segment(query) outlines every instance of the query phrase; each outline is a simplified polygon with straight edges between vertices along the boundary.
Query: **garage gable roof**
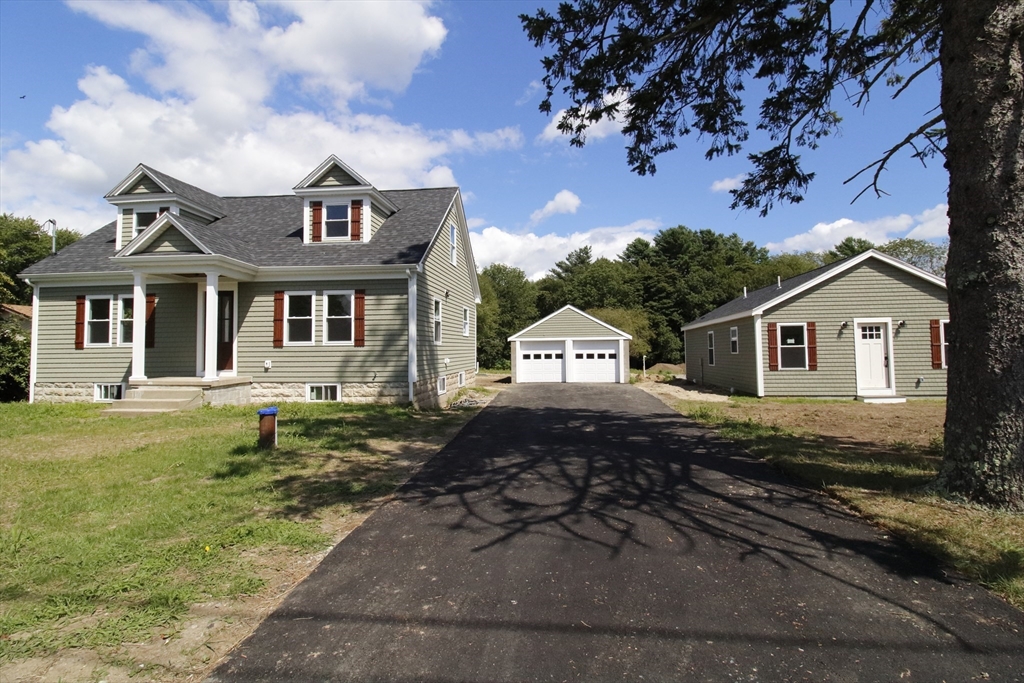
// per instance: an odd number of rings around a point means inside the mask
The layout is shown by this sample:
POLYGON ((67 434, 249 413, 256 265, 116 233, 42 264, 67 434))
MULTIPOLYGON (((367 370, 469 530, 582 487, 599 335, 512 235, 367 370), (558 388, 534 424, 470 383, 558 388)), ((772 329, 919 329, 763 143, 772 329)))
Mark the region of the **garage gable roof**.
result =
POLYGON ((570 305, 567 305, 508 338, 509 342, 524 339, 627 339, 632 340, 632 336, 570 305))

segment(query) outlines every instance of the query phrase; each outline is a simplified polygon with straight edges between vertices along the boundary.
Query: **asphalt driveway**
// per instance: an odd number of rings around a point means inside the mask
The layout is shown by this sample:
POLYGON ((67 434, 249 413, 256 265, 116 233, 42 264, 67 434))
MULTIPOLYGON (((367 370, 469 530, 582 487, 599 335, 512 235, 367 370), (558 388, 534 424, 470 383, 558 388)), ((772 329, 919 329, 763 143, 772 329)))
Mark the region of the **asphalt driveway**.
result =
POLYGON ((946 576, 930 559, 917 554, 674 413, 655 398, 629 385, 516 385, 503 392, 385 506, 335 548, 312 575, 214 671, 211 681, 366 681, 437 682, 709 680, 910 681, 1024 680, 1024 615, 983 590, 946 576))

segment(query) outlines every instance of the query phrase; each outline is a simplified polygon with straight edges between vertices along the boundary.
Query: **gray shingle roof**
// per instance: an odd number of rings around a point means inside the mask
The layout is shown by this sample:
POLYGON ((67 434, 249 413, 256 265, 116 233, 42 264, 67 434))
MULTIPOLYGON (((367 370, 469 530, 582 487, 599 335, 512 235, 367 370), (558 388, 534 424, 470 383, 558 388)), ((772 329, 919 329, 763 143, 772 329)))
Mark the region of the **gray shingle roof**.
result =
MULTIPOLYGON (((218 197, 149 168, 144 168, 181 196, 224 213, 224 217, 206 225, 176 217, 196 238, 212 251, 260 267, 276 267, 414 265, 420 262, 458 191, 455 187, 385 191, 381 193, 400 209, 385 221, 368 243, 332 243, 302 244, 302 198, 297 196, 218 197)), ((111 223, 62 250, 26 269, 23 275, 98 272, 125 272, 129 269, 111 260, 115 253, 115 224, 111 223)), ((367 214, 363 222, 368 230, 370 220, 367 214)))
POLYGON ((715 309, 687 324, 687 326, 705 323, 735 315, 746 313, 753 315, 754 311, 776 298, 790 293, 807 283, 839 267, 847 261, 844 259, 782 281, 781 288, 777 283, 748 293, 746 297, 741 296, 715 309))

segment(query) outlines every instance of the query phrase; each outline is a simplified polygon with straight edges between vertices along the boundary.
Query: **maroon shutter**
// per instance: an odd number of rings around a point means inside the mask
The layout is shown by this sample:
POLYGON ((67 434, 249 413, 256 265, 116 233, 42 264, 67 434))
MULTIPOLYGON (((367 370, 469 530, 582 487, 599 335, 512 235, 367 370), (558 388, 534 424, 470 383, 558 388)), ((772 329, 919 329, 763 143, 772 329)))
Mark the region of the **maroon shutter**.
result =
POLYGON ((310 204, 312 217, 311 218, 311 242, 322 242, 322 201, 311 201, 310 204))
POLYGON ((74 349, 84 349, 85 345, 85 326, 86 298, 83 294, 76 297, 76 307, 74 349))
POLYGON ((283 340, 284 334, 284 291, 274 291, 274 298, 273 325, 273 346, 276 348, 282 348, 284 344, 283 340))
POLYGON ((942 369, 942 341, 940 328, 941 324, 940 320, 930 320, 931 352, 931 365, 933 369, 942 369))
POLYGON ((816 331, 816 322, 809 322, 806 324, 807 334, 807 344, 808 370, 813 371, 817 370, 818 361, 817 354, 816 331))
POLYGON ((365 347, 365 290, 356 290, 354 295, 355 301, 355 334, 354 347, 365 347))
POLYGON ((146 327, 145 334, 145 348, 155 348, 155 313, 156 299, 155 295, 149 294, 146 297, 146 302, 145 323, 146 327))
POLYGON ((351 241, 361 241, 361 226, 362 200, 353 200, 351 203, 351 241))
POLYGON ((779 368, 779 353, 778 348, 777 323, 768 323, 767 327, 768 343, 769 371, 777 371, 779 368))

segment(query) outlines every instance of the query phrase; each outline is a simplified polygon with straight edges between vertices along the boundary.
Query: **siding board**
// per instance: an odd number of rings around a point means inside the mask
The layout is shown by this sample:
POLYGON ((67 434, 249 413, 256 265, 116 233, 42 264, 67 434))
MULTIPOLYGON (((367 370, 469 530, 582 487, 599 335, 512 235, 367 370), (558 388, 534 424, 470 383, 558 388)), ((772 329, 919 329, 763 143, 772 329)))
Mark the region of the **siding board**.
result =
POLYGON ((566 309, 549 319, 544 321, 519 337, 520 340, 569 337, 582 339, 591 338, 604 338, 618 336, 613 332, 600 324, 570 309, 566 309))
POLYGON ((685 353, 687 378, 701 383, 751 395, 757 395, 756 366, 756 351, 754 341, 755 324, 752 317, 744 320, 732 321, 688 331, 685 335, 685 353), (713 331, 715 340, 715 366, 709 366, 708 331, 713 331), (731 354, 729 331, 731 327, 738 327, 738 354, 731 354))

